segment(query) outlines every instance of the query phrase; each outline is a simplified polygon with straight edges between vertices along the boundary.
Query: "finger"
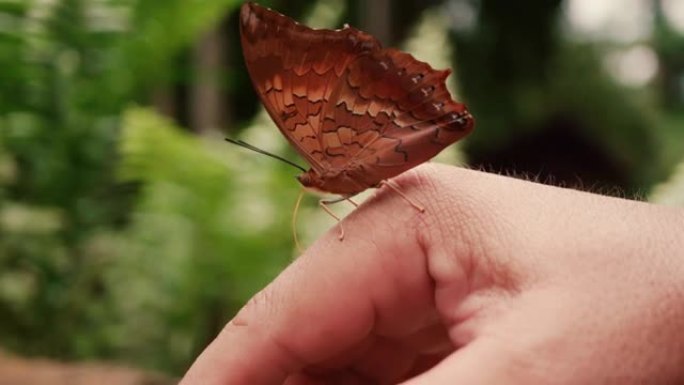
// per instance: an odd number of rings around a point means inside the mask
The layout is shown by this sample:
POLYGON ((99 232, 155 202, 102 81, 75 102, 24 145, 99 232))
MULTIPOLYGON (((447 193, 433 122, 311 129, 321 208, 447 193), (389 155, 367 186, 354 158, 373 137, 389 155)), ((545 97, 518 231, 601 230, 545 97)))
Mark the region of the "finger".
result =
POLYGON ((524 356, 516 356, 493 340, 479 339, 453 354, 428 371, 401 384, 404 385, 465 384, 469 385, 530 384, 552 383, 551 379, 542 375, 543 371, 538 370, 533 361, 526 360, 524 356))
MULTIPOLYGON (((433 282, 428 272, 422 245, 418 242, 416 229, 422 225, 422 215, 396 195, 382 198, 392 192, 380 192, 381 196, 369 205, 363 205, 345 221, 346 239, 340 242, 334 229, 291 265, 271 284, 249 302, 199 358, 183 380, 183 385, 200 384, 281 384, 289 374, 308 366, 334 359, 344 352, 352 351, 374 336, 394 338, 410 335, 436 322, 433 295, 433 282)), ((408 191, 417 179, 405 178, 401 183, 408 191)), ((360 351, 357 358, 369 352, 360 351)))

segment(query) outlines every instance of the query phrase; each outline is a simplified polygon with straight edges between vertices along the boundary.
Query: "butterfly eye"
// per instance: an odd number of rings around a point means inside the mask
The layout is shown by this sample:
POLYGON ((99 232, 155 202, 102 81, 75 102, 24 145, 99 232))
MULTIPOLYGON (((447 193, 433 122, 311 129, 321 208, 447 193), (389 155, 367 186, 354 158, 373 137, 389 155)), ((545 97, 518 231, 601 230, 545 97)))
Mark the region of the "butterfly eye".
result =
POLYGON ((297 176, 296 177, 296 178, 302 185, 306 187, 310 187, 313 185, 313 181, 309 173, 304 173, 297 176))

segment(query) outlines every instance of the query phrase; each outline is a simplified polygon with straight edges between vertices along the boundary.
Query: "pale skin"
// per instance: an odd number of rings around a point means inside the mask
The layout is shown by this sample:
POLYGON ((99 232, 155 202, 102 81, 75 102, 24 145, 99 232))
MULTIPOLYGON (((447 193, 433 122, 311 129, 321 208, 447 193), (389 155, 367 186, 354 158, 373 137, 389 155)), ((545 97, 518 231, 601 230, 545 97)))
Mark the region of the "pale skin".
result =
POLYGON ((672 384, 684 382, 684 210, 568 190, 485 173, 444 166, 424 165, 393 180, 395 184, 427 210, 421 214, 390 189, 384 188, 344 220, 346 238, 339 242, 336 228, 327 233, 258 294, 230 322, 190 368, 181 385, 252 385, 383 384, 430 385, 453 384, 672 384))

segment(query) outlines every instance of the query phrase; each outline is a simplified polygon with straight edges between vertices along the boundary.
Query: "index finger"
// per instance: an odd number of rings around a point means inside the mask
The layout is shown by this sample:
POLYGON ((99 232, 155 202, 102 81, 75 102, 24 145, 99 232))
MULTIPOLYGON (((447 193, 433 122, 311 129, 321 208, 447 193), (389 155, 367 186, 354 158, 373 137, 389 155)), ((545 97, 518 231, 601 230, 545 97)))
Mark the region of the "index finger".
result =
MULTIPOLYGON (((428 270, 425 252, 419 239, 425 215, 438 215, 434 211, 421 214, 392 191, 381 191, 368 205, 364 204, 344 221, 346 239, 339 242, 335 228, 317 242, 290 266, 271 284, 254 297, 225 328, 195 362, 182 381, 183 385, 206 384, 248 384, 253 385, 280 384, 291 374, 333 358, 360 345, 371 335, 398 336, 412 332, 435 319, 433 283, 428 270)), ((420 178, 414 172, 398 180, 402 191, 420 200, 414 188, 420 178)))

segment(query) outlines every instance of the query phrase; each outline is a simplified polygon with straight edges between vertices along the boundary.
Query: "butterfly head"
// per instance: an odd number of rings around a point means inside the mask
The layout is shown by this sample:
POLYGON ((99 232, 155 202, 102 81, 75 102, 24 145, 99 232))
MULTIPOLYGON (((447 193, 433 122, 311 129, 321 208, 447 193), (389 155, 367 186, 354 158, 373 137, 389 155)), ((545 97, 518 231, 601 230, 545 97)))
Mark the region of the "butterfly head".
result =
POLYGON ((308 171, 297 176, 297 180, 306 188, 322 191, 323 180, 313 169, 309 169, 308 171))

